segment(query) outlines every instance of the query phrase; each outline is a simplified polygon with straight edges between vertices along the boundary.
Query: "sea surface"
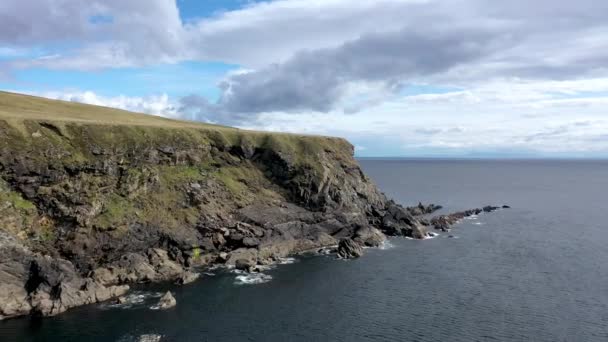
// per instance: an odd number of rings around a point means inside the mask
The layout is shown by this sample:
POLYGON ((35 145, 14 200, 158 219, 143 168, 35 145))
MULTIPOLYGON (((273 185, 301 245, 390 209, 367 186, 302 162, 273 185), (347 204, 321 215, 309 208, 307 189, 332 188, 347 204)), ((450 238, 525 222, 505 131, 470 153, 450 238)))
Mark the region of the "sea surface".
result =
POLYGON ((443 213, 491 204, 507 204, 513 207, 463 221, 448 233, 423 241, 394 238, 382 249, 367 249, 364 257, 351 261, 341 261, 329 256, 308 256, 285 260, 283 264, 254 277, 217 269, 189 286, 153 285, 140 287, 130 297, 130 304, 120 306, 105 304, 76 308, 56 317, 44 319, 25 318, 0 322, 0 341, 136 341, 143 335, 162 336, 162 341, 545 341, 608 341, 608 161, 528 160, 493 161, 467 160, 388 160, 366 159, 360 161, 364 170, 386 194, 407 205, 415 205, 419 201, 444 205, 443 213), (173 291, 178 303, 176 308, 166 311, 151 310, 159 296, 169 288, 173 291))

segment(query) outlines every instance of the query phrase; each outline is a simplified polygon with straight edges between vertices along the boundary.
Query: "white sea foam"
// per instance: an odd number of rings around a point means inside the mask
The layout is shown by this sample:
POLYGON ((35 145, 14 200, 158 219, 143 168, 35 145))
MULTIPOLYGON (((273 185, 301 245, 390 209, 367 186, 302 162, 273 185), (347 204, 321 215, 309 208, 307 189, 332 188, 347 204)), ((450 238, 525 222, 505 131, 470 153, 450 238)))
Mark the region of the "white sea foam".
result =
POLYGON ((164 294, 157 292, 134 291, 124 296, 125 300, 124 303, 108 302, 101 304, 100 308, 104 309, 113 308, 128 309, 144 305, 149 301, 159 298, 164 294))
POLYGON ((284 258, 280 258, 277 260, 277 264, 284 265, 288 264, 292 264, 296 262, 296 259, 291 257, 288 257, 284 258))
POLYGON ((236 276, 235 280, 235 284, 238 285, 245 285, 260 284, 268 282, 272 280, 272 276, 262 273, 251 273, 247 274, 241 275, 236 276))
POLYGON ((145 334, 138 336, 128 335, 124 336, 117 340, 117 342, 158 342, 162 340, 162 335, 156 334, 145 334))
POLYGON ((484 223, 480 222, 475 222, 472 224, 479 225, 484 225, 484 223))
POLYGON ((153 334, 144 334, 146 335, 141 335, 138 340, 138 342, 157 342, 161 341, 162 337, 161 335, 153 334))
POLYGON ((472 215, 464 218, 470 220, 474 220, 478 219, 478 215, 472 215))
POLYGON ((423 239, 432 239, 438 236, 441 236, 437 233, 432 232, 428 232, 427 236, 423 239))
POLYGON ((389 240, 385 240, 378 248, 382 250, 390 249, 395 247, 389 240))

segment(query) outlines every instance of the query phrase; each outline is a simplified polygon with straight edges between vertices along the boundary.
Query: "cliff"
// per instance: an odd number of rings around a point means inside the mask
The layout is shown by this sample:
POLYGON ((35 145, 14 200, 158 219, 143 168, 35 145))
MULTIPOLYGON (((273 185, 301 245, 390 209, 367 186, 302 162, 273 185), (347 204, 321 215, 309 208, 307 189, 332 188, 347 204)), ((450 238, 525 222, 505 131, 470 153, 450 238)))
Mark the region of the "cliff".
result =
POLYGON ((425 238, 425 227, 410 211, 388 200, 363 173, 353 156, 353 148, 345 139, 249 131, 226 127, 179 121, 105 108, 0 92, 0 319, 29 314, 55 315, 74 306, 101 301, 125 293, 132 282, 188 279, 192 268, 220 262, 248 269, 300 251, 338 244, 341 239, 361 245, 373 245, 383 241, 382 233, 425 238))

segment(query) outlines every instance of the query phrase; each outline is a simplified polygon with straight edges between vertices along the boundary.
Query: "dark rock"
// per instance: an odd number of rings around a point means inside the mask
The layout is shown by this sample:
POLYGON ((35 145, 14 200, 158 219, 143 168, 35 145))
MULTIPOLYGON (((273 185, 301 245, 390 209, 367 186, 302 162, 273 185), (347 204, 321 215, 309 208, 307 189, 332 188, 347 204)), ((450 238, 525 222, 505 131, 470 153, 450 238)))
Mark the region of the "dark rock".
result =
POLYGON ((512 208, 508 205, 503 205, 502 208, 505 209, 509 209, 512 208))
POLYGON ((468 217, 481 214, 483 212, 487 213, 492 212, 499 209, 499 207, 493 206, 486 206, 482 208, 471 209, 464 211, 452 213, 447 215, 442 215, 434 217, 430 220, 430 224, 436 229, 446 232, 450 231, 451 226, 455 224, 465 218, 468 217))
POLYGON ((438 210, 442 209, 442 206, 433 204, 430 204, 426 206, 419 202, 418 206, 412 207, 407 207, 406 209, 410 214, 414 216, 418 216, 430 214, 438 210))
POLYGON ((347 238, 340 240, 338 247, 338 258, 349 259, 361 257, 363 254, 363 249, 361 245, 353 240, 354 239, 347 238))
POLYGON ((483 211, 487 213, 495 211, 496 210, 500 208, 496 206, 484 206, 482 209, 483 211))
POLYGON ((256 265, 251 259, 237 259, 235 263, 235 267, 240 270, 248 270, 256 265))

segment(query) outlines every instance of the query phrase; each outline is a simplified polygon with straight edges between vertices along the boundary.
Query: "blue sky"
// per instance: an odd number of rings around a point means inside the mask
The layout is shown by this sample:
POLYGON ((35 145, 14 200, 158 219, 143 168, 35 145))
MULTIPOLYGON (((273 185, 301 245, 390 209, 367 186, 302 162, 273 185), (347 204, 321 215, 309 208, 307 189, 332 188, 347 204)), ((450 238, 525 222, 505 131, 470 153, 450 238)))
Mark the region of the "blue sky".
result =
POLYGON ((0 89, 48 97, 116 107, 157 115, 231 125, 245 128, 343 136, 355 145, 358 156, 608 157, 608 22, 608 4, 589 0, 569 2, 515 0, 505 3, 477 0, 380 0, 368 3, 339 0, 279 0, 257 1, 235 0, 98 0, 90 2, 40 0, 36 2, 5 0, 0 7, 0 89))

